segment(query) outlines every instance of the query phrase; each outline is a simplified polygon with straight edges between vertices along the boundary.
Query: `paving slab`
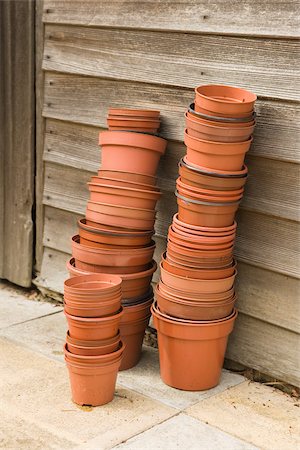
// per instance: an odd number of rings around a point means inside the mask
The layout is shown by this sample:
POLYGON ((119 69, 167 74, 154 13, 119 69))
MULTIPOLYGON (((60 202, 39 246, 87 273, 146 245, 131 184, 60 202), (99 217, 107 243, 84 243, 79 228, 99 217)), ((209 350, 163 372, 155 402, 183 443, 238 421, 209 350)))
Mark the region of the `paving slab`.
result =
POLYGON ((123 386, 148 396, 161 402, 167 405, 181 410, 204 399, 215 395, 229 388, 245 381, 243 376, 224 370, 223 370, 220 384, 216 387, 207 391, 189 392, 175 389, 164 384, 160 377, 158 351, 152 348, 144 346, 141 360, 137 366, 129 370, 120 372, 118 376, 118 383, 123 386))
POLYGON ((48 302, 39 302, 28 298, 14 290, 7 287, 7 284, 0 281, 0 305, 1 310, 0 319, 0 329, 5 328, 20 323, 60 311, 63 309, 48 302))
MULTIPOLYGON (((5 338, 0 338, 0 345, 0 387, 1 391, 0 416, 6 412, 9 416, 25 422, 44 430, 53 437, 54 442, 59 439, 70 442, 77 446, 100 436, 98 442, 98 449, 108 449, 161 422, 173 416, 178 411, 160 403, 122 387, 118 388, 114 399, 111 403, 97 408, 90 408, 86 411, 71 402, 67 370, 65 366, 58 361, 47 358, 5 338)), ((51 448, 47 439, 44 443, 44 449, 51 448)))
POLYGON ((214 449, 231 450, 258 450, 256 447, 219 430, 218 430, 183 413, 180 414, 130 439, 125 443, 118 445, 115 449, 130 450, 151 450, 155 449, 160 450, 174 450, 178 449, 193 450, 210 450, 214 449))
POLYGON ((67 323, 63 312, 58 312, 57 314, 53 314, 23 323, 2 329, 0 329, 0 337, 1 335, 21 344, 37 352, 41 353, 50 358, 56 359, 62 362, 64 361, 63 352, 63 345, 65 341, 65 337, 67 328, 67 323))
POLYGON ((250 443, 264 449, 277 450, 294 450, 300 447, 300 413, 299 402, 285 394, 273 388, 256 383, 247 381, 239 385, 227 390, 216 396, 205 400, 187 409, 186 412, 190 415, 250 443))

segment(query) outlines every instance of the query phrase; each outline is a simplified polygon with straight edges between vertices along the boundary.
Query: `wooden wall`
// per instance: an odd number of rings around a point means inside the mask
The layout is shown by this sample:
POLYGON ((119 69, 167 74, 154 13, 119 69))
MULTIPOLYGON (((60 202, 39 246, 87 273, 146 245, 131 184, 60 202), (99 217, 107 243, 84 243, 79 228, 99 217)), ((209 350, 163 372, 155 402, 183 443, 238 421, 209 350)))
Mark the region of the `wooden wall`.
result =
POLYGON ((168 150, 159 168, 159 184, 164 194, 159 206, 157 225, 158 258, 165 245, 165 237, 176 206, 174 191, 178 160, 186 152, 183 143, 184 111, 193 98, 193 86, 206 83, 223 83, 247 88, 258 94, 255 140, 247 159, 250 175, 240 213, 236 254, 239 261, 239 317, 227 354, 229 358, 296 385, 300 383, 298 358, 299 334, 299 284, 299 226, 297 212, 299 193, 299 158, 298 147, 300 120, 299 97, 299 80, 297 76, 297 59, 299 54, 296 2, 275 0, 260 1, 256 0, 170 1, 65 1, 45 0, 43 8, 44 29, 42 63, 44 71, 42 113, 45 121, 40 128, 40 149, 43 153, 44 180, 43 187, 43 242, 38 241, 38 249, 42 244, 40 274, 36 281, 41 288, 61 292, 66 260, 70 253, 70 237, 76 231, 76 219, 84 214, 88 194, 86 182, 99 166, 100 153, 97 141, 98 132, 105 127, 108 106, 141 107, 160 109, 163 123, 161 134, 169 140, 168 150))

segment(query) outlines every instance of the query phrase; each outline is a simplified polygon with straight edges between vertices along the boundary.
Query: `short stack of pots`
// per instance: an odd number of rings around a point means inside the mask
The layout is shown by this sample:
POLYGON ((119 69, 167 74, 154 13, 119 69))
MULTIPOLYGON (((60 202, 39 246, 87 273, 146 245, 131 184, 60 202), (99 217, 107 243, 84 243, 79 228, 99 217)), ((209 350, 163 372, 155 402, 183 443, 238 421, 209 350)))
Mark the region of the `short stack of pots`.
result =
POLYGON ((93 176, 88 184, 90 195, 86 211, 86 217, 78 221, 79 233, 72 238, 72 259, 66 264, 71 277, 90 273, 117 274, 122 278, 122 304, 124 312, 120 325, 120 334, 125 347, 120 370, 128 369, 136 365, 140 358, 144 334, 151 315, 150 308, 153 301, 153 291, 151 285, 152 276, 158 266, 153 259, 155 244, 153 238, 156 213, 155 208, 161 194, 156 184, 156 172, 159 161, 166 148, 166 140, 145 132, 145 125, 137 122, 150 117, 159 122, 159 112, 155 111, 123 110, 109 109, 109 124, 110 130, 99 133, 99 142, 101 149, 101 165, 97 176, 93 176), (124 122, 119 129, 114 128, 114 124, 110 119, 120 116, 124 122), (126 123, 135 120, 130 124, 126 123))
POLYGON ((255 115, 253 108, 256 96, 244 90, 225 86, 200 86, 195 89, 196 95, 195 101, 186 113, 185 143, 187 147, 187 153, 179 163, 179 177, 176 182, 176 191, 178 210, 169 229, 167 251, 162 257, 161 266, 161 278, 155 292, 156 302, 151 308, 158 335, 161 377, 166 384, 185 390, 202 390, 212 388, 218 384, 225 354, 228 337, 232 330, 237 314, 235 307, 236 296, 234 288, 234 282, 237 272, 233 253, 236 231, 235 215, 242 197, 247 176, 247 168, 244 164, 244 157, 250 146, 255 122, 255 115))
POLYGON ((97 406, 108 403, 113 399, 117 375, 122 359, 125 347, 119 332, 121 320, 124 313, 121 304, 121 288, 122 280, 118 275, 100 274, 90 274, 81 276, 76 276, 64 281, 64 310, 68 324, 68 330, 64 350, 66 363, 68 367, 73 401, 78 404, 97 406))
POLYGON ((130 109, 110 108, 108 112, 107 124, 110 131, 132 131, 153 134, 157 134, 159 129, 160 124, 159 111, 151 110, 130 109))

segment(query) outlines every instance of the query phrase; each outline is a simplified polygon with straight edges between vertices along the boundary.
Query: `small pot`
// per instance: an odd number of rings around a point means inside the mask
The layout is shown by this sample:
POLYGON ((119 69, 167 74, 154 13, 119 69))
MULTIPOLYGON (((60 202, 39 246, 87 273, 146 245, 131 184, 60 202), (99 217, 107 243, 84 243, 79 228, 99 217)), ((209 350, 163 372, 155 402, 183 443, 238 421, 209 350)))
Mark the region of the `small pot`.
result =
POLYGON ((69 352, 76 355, 89 356, 96 356, 105 355, 114 352, 119 348, 120 340, 120 334, 118 334, 112 338, 104 340, 94 341, 79 340, 70 337, 69 332, 67 332, 66 341, 69 352))
POLYGON ((70 278, 64 281, 64 294, 70 294, 77 297, 79 299, 86 299, 97 298, 101 297, 106 298, 121 292, 121 288, 122 280, 119 276, 107 274, 89 274, 70 278))
POLYGON ((65 312, 66 317, 67 319, 70 336, 75 339, 84 340, 99 340, 112 338, 118 334, 119 327, 121 318, 123 314, 123 309, 121 308, 119 312, 111 316, 104 317, 98 318, 85 318, 73 316, 65 312))
POLYGON ((142 118, 149 118, 158 119, 160 114, 160 111, 154 110, 132 109, 126 108, 109 108, 108 111, 108 117, 115 116, 129 117, 142 118))
POLYGON ((234 297, 228 301, 220 303, 214 303, 192 302, 186 301, 181 298, 172 297, 161 294, 158 285, 155 292, 155 297, 160 311, 175 318, 191 320, 216 320, 229 316, 233 310, 236 298, 234 297))
POLYGON ((187 111, 185 114, 186 122, 186 126, 189 135, 198 139, 202 139, 207 141, 224 142, 240 142, 248 140, 251 136, 254 130, 255 124, 247 127, 227 127, 213 125, 208 123, 204 123, 187 111))
POLYGON ((122 356, 125 346, 113 353, 120 355, 112 360, 105 358, 108 355, 103 355, 103 359, 96 365, 92 365, 86 362, 76 363, 69 359, 70 352, 65 349, 65 359, 69 373, 72 396, 72 400, 76 403, 82 405, 100 406, 108 403, 113 400, 117 376, 118 371, 121 363, 122 356))
POLYGON ((181 265, 172 263, 166 259, 166 252, 162 255, 162 259, 161 263, 163 268, 170 273, 178 276, 191 278, 196 279, 211 280, 215 280, 232 276, 234 274, 236 267, 236 263, 234 260, 233 264, 223 268, 212 269, 200 269, 188 268, 181 265))
POLYGON ((187 130, 185 130, 185 135, 184 142, 187 147, 187 161, 194 164, 213 170, 215 169, 231 171, 237 171, 241 169, 244 163, 245 155, 250 148, 252 142, 252 138, 246 141, 241 142, 227 143, 212 141, 207 141, 202 139, 198 139, 188 134, 187 130))
POLYGON ((148 264, 152 261, 153 254, 155 249, 155 244, 153 240, 149 246, 140 248, 127 248, 113 249, 95 248, 82 245, 79 241, 80 239, 78 235, 72 236, 72 253, 75 259, 76 267, 81 268, 77 263, 77 261, 90 264, 99 265, 106 265, 115 267, 126 266, 142 267, 142 271, 146 269, 148 264))
MULTIPOLYGON (((127 299, 136 298, 142 296, 148 292, 152 277, 157 268, 157 263, 153 260, 152 261, 147 269, 139 272, 131 273, 120 273, 119 275, 122 280, 122 299, 127 299)), ((89 273, 75 267, 75 259, 71 258, 67 264, 67 269, 69 272, 70 276, 82 275, 87 273, 89 273)), ((109 268, 106 269, 109 270, 109 268)))
POLYGON ((89 188, 90 192, 90 199, 92 202, 96 202, 114 205, 119 206, 129 207, 145 209, 155 209, 156 204, 160 197, 162 193, 152 190, 146 190, 113 186, 108 184, 106 185, 101 185, 93 183, 88 183, 89 188))
POLYGON ((135 172, 131 172, 118 170, 105 170, 102 168, 98 170, 98 176, 102 178, 109 178, 125 182, 143 184, 148 185, 155 186, 157 181, 157 177, 155 176, 143 174, 135 172))
POLYGON ((171 320, 164 317, 153 304, 152 311, 154 326, 157 328, 161 378, 166 384, 179 389, 193 391, 204 390, 212 388, 218 384, 220 377, 227 345, 228 336, 232 331, 237 312, 221 321, 211 321, 207 323, 196 322, 192 324, 188 321, 171 320))
POLYGON ((121 131, 105 131, 99 133, 99 144, 102 150, 101 154, 102 160, 102 169, 107 170, 118 170, 135 172, 153 176, 156 172, 160 157, 165 151, 167 142, 162 138, 146 134, 121 131))
POLYGON ((141 247, 150 244, 154 231, 146 232, 131 232, 129 229, 127 233, 123 228, 123 232, 116 232, 108 231, 104 228, 96 228, 87 224, 86 223, 86 219, 79 219, 78 222, 80 240, 84 239, 88 240, 102 244, 118 246, 137 247, 141 247))
POLYGON ((203 85, 195 88, 195 109, 200 108, 210 111, 216 115, 220 114, 225 116, 234 117, 246 115, 250 115, 253 112, 254 104, 257 99, 256 95, 247 90, 235 87, 222 85, 203 85))
POLYGON ((239 202, 217 203, 194 200, 181 196, 176 192, 178 208, 178 216, 179 220, 188 224, 207 227, 225 227, 230 225, 234 222, 235 214, 239 206, 239 202))
POLYGON ((215 280, 208 279, 190 278, 187 276, 181 276, 168 272, 160 263, 161 273, 161 278, 164 284, 173 288, 176 289, 187 292, 202 293, 221 293, 228 290, 232 288, 237 271, 235 270, 233 275, 226 278, 214 279, 215 280))
POLYGON ((204 227, 191 225, 181 221, 178 218, 178 212, 173 217, 173 222, 172 227, 185 232, 191 234, 199 236, 208 236, 212 237, 217 236, 227 236, 236 233, 237 223, 235 220, 233 224, 226 227, 215 228, 211 227, 204 227))

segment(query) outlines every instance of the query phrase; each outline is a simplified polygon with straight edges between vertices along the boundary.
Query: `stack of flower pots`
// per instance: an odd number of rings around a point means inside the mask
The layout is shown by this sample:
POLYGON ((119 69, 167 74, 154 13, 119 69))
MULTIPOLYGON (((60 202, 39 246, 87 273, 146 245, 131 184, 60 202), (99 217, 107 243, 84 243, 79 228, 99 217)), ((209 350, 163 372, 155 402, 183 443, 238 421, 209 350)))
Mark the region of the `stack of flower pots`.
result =
POLYGON ((150 308, 153 301, 153 291, 151 285, 152 276, 158 266, 153 259, 155 244, 152 239, 156 214, 155 206, 162 193, 156 185, 156 172, 159 161, 166 148, 166 141, 150 133, 158 130, 159 122, 159 111, 110 109, 108 119, 109 131, 99 132, 99 142, 101 149, 101 165, 97 176, 93 176, 88 184, 90 195, 86 211, 86 217, 78 221, 79 233, 72 238, 72 257, 67 266, 71 276, 82 275, 90 273, 117 274, 122 278, 122 304, 124 312, 120 325, 120 334, 125 347, 120 370, 128 369, 136 365, 140 358, 144 334, 151 315, 150 308))
POLYGON ((179 176, 176 191, 178 210, 169 229, 167 250, 161 260, 161 279, 156 289, 156 302, 152 307, 154 322, 158 332, 158 339, 161 375, 164 382, 174 387, 185 390, 202 390, 212 388, 218 384, 227 344, 228 337, 232 330, 236 318, 234 281, 237 273, 233 252, 236 230, 235 215, 242 197, 247 175, 247 168, 244 164, 245 153, 249 150, 255 123, 254 103, 257 97, 246 90, 225 86, 200 86, 195 89, 196 94, 195 101, 186 113, 185 143, 187 147, 187 155, 179 162, 179 176))
POLYGON ((117 375, 121 362, 125 346, 120 337, 119 329, 123 311, 121 304, 121 286, 122 280, 119 276, 106 274, 90 274, 81 276, 76 276, 65 281, 64 286, 64 309, 68 324, 68 330, 64 350, 66 363, 68 367, 73 401, 78 404, 96 406, 105 404, 113 400, 117 375))

